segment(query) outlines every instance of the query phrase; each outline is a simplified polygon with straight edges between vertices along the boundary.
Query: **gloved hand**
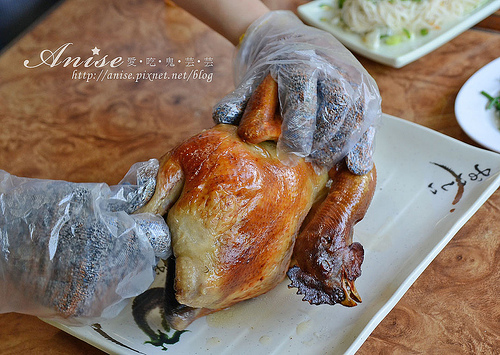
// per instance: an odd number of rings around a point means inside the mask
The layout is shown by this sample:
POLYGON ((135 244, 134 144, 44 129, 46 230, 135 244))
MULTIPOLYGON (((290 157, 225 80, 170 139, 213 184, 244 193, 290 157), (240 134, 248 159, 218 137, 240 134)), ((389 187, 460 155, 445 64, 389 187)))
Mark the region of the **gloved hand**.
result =
POLYGON ((0 170, 0 312, 18 312, 55 319, 72 324, 83 324, 95 321, 101 317, 111 318, 117 315, 127 303, 127 299, 140 294, 150 286, 154 278, 154 268, 159 258, 166 258, 171 254, 169 229, 162 217, 151 214, 130 214, 148 201, 154 192, 159 162, 153 159, 147 162, 135 164, 118 186, 109 186, 103 183, 74 183, 62 181, 42 180, 17 177, 0 170))
POLYGON ((277 81, 278 86, 282 119, 282 133, 278 143, 278 150, 280 157, 290 157, 290 153, 299 157, 303 157, 329 168, 347 155, 347 163, 350 170, 355 173, 361 175, 371 170, 375 127, 381 114, 381 100, 376 83, 350 52, 331 35, 323 31, 305 25, 290 11, 272 11, 259 19, 251 25, 244 36, 235 59, 235 80, 237 88, 218 103, 214 108, 213 117, 216 123, 238 124, 250 95, 268 73, 277 81))

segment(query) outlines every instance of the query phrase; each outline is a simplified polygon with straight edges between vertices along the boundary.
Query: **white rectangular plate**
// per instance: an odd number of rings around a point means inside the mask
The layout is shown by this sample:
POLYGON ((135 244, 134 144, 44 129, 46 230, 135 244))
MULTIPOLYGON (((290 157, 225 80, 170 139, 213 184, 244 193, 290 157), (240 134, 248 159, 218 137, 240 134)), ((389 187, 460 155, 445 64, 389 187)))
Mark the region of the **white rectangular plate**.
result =
MULTIPOLYGON (((416 279, 462 226, 500 185, 500 154, 473 147, 421 126, 383 114, 377 137, 375 157, 378 175, 378 182, 374 198, 366 216, 356 227, 354 239, 364 244, 365 254, 362 275, 355 283, 364 302, 353 308, 323 305, 312 306, 302 300, 293 289, 288 289, 286 280, 269 293, 200 319, 194 322, 176 344, 166 345, 168 354, 306 354, 342 353, 353 354, 362 344, 381 320, 385 317, 416 279), (458 180, 465 184, 461 195, 458 180)), ((165 350, 145 342, 152 340, 136 325, 131 312, 131 303, 117 318, 102 323, 98 326, 70 327, 51 321, 55 326, 109 353, 126 354, 164 354, 165 350)), ((159 314, 155 313, 148 318, 153 330, 162 329, 159 314)), ((163 287, 162 273, 153 286, 163 287)))
POLYGON ((442 29, 430 31, 428 35, 424 36, 417 36, 413 39, 394 45, 381 44, 378 48, 372 49, 367 46, 360 35, 324 20, 330 18, 329 10, 324 5, 331 6, 332 0, 316 0, 298 7, 299 16, 308 24, 332 33, 338 40, 351 50, 375 61, 384 64, 397 68, 402 67, 420 58, 436 49, 446 43, 499 9, 500 9, 500 0, 490 0, 460 20, 453 21, 445 25, 442 29))

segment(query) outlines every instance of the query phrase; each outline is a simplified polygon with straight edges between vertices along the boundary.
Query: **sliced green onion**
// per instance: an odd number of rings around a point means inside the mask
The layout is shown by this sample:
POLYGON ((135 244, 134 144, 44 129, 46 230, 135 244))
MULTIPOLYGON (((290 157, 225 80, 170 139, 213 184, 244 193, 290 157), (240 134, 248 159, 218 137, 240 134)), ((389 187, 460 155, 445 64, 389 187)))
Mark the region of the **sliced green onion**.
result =
POLYGON ((401 36, 397 35, 391 35, 393 36, 388 36, 384 38, 384 42, 388 45, 394 45, 398 44, 402 42, 402 40, 401 36))
POLYGON ((480 91, 482 92, 480 93, 488 99, 488 103, 486 107, 486 109, 496 108, 496 110, 500 110, 500 96, 494 97, 484 91, 480 91))

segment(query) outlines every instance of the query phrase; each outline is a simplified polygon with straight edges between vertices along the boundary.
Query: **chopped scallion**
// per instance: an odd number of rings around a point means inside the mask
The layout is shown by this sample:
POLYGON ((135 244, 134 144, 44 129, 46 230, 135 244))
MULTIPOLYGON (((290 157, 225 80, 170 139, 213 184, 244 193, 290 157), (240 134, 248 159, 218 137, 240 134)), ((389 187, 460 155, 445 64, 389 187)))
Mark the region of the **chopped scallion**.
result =
POLYGON ((384 42, 388 45, 394 45, 398 44, 402 42, 402 37, 398 35, 391 35, 393 36, 389 36, 385 37, 384 42))
POLYGON ((498 111, 500 111, 500 95, 496 97, 491 96, 491 95, 484 91, 480 91, 482 92, 480 93, 488 99, 488 103, 486 107, 486 109, 489 109, 494 108, 498 111))

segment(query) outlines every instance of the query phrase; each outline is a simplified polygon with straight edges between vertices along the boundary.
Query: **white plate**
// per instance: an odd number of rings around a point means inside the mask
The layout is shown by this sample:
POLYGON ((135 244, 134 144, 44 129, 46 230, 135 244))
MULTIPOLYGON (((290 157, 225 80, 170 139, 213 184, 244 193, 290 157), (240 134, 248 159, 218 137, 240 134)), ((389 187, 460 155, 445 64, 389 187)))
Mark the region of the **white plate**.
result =
POLYGON ((331 6, 332 0, 316 0, 298 7, 298 12, 300 16, 306 23, 330 32, 349 49, 375 61, 384 64, 397 68, 402 67, 424 56, 457 36, 469 28, 473 26, 499 9, 500 9, 500 0, 490 0, 460 20, 451 22, 441 28, 443 29, 430 31, 428 35, 424 36, 417 36, 412 40, 406 41, 396 45, 389 45, 381 43, 379 47, 375 49, 371 49, 364 44, 361 36, 322 19, 331 17, 330 11, 323 5, 327 5, 331 6))
POLYGON ((500 117, 494 108, 486 110, 488 99, 480 93, 484 91, 495 97, 500 94, 500 58, 498 58, 482 68, 469 78, 458 93, 455 103, 455 114, 458 122, 467 135, 480 144, 489 149, 500 152, 500 117))
MULTIPOLYGON (((476 148, 407 121, 384 115, 378 132, 375 156, 378 174, 378 183, 374 199, 365 218, 356 226, 354 239, 361 242, 365 249, 365 260, 362 267, 363 273, 356 283, 363 302, 356 307, 350 308, 339 306, 311 306, 295 294, 295 290, 287 288, 288 281, 284 281, 269 293, 198 320, 193 323, 176 344, 166 346, 170 354, 331 354, 354 353, 428 265, 462 226, 500 185, 500 154, 476 148), (466 179, 463 194, 456 194, 460 189, 453 173, 466 179)), ((130 304, 116 319, 100 323, 99 333, 95 327, 69 327, 56 323, 51 324, 109 353, 130 354, 164 354, 164 350, 145 342, 150 340, 133 321, 130 304)), ((149 317, 150 322, 159 323, 160 316, 149 317)))

